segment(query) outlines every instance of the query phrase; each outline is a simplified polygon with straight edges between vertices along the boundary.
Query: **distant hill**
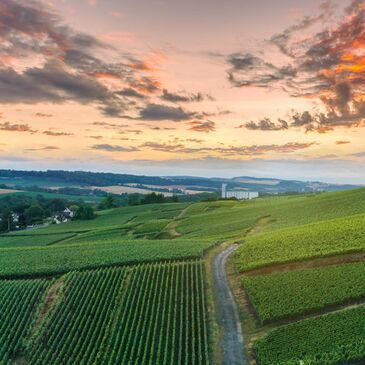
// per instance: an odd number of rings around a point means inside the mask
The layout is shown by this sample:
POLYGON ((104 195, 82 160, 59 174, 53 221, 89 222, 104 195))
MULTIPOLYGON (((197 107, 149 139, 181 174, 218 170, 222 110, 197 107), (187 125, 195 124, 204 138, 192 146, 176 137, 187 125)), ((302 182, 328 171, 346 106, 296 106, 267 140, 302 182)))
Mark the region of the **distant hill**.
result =
POLYGON ((235 177, 228 179, 217 177, 213 178, 209 178, 189 176, 151 176, 124 174, 106 173, 101 173, 82 171, 70 171, 58 170, 36 171, 4 170, 0 170, 0 184, 15 188, 20 188, 34 186, 51 188, 56 187, 69 187, 98 188, 107 190, 108 187, 126 187, 126 192, 132 188, 136 190, 153 191, 180 193, 209 192, 215 192, 220 191, 222 182, 228 184, 228 189, 241 190, 253 190, 262 193, 271 193, 275 194, 279 193, 300 192, 327 191, 347 190, 360 187, 359 185, 341 184, 332 184, 316 181, 308 181, 286 180, 271 178, 261 178, 246 176, 235 177))

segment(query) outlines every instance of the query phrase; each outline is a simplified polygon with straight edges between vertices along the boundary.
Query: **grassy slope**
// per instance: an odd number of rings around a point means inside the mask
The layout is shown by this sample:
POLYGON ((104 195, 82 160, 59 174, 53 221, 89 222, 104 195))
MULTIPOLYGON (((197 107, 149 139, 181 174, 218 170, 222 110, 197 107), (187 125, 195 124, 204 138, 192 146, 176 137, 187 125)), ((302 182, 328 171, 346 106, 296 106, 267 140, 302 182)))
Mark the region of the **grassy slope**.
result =
POLYGON ((289 228, 255 236, 248 238, 244 245, 241 246, 237 252, 237 260, 240 270, 245 271, 259 267, 275 264, 312 258, 352 252, 356 252, 365 250, 365 214, 361 214, 307 225, 289 228))
POLYGON ((236 202, 232 201, 199 203, 191 206, 176 228, 178 232, 189 237, 205 237, 209 236, 230 237, 243 237, 246 233, 260 219, 264 217, 270 217, 270 223, 260 229, 265 232, 269 232, 283 228, 323 221, 357 214, 365 213, 365 189, 358 189, 349 191, 329 193, 260 198, 252 201, 236 202))
POLYGON ((85 232, 102 229, 111 229, 124 226, 128 221, 133 220, 134 223, 143 223, 153 219, 168 216, 172 219, 175 216, 179 214, 181 210, 188 205, 184 203, 175 203, 170 204, 154 204, 119 208, 101 211, 98 214, 97 218, 89 221, 72 221, 58 225, 54 224, 44 228, 41 228, 29 231, 23 231, 13 232, 12 235, 34 235, 77 232, 85 232))

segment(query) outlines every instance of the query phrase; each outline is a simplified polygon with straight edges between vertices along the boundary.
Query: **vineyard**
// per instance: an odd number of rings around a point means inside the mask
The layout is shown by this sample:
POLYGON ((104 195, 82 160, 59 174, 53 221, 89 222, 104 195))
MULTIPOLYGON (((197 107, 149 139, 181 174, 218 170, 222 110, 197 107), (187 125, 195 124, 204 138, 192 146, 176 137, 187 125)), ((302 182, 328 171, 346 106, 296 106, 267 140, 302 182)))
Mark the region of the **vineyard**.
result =
POLYGON ((4 365, 8 364, 17 357, 23 348, 24 342, 30 334, 31 329, 37 312, 36 308, 42 301, 46 293, 52 282, 47 280, 28 280, 10 281, 2 280, 0 284, 0 364, 4 365))
POLYGON ((238 264, 241 270, 245 271, 264 266, 319 257, 335 255, 347 253, 365 251, 365 215, 357 215, 318 223, 280 230, 251 237, 246 240, 245 244, 241 246, 238 252, 238 264))
POLYGON ((330 314, 308 319, 273 330, 266 336, 257 342, 254 346, 259 365, 281 365, 308 364, 312 365, 355 364, 361 364, 365 356, 365 307, 362 306, 357 308, 345 310, 330 314))
POLYGON ((292 271, 281 273, 277 273, 269 275, 245 276, 243 282, 252 303, 262 323, 264 323, 286 318, 294 318, 299 315, 310 313, 317 312, 327 307, 347 303, 352 303, 360 299, 365 299, 365 263, 359 263, 334 266, 312 269, 292 271))
POLYGON ((103 239, 101 242, 95 241, 89 244, 59 245, 46 247, 20 248, 2 249, 0 257, 0 278, 26 277, 36 275, 51 275, 64 273, 72 270, 96 268, 102 266, 108 266, 126 264, 134 264, 147 261, 167 260, 183 258, 192 258, 201 257, 205 251, 214 245, 215 241, 205 240, 162 240, 158 241, 144 240, 134 240, 126 241, 115 239, 109 241, 103 239))
POLYGON ((231 264, 229 278, 237 277, 237 303, 243 314, 243 328, 249 360, 259 365, 326 365, 360 362, 365 358, 365 306, 365 189, 344 192, 290 196, 267 197, 245 202, 228 201, 164 204, 118 208, 99 212, 96 220, 71 222, 28 231, 22 231, 0 236, 0 365, 127 364, 220 364, 211 353, 217 346, 217 327, 211 290, 211 271, 207 270, 209 251, 223 243, 238 243, 239 247, 231 264))
POLYGON ((26 235, 22 236, 23 235, 0 235, 0 248, 12 248, 16 247, 39 246, 45 246, 53 244, 62 241, 71 237, 73 237, 73 234, 67 233, 63 233, 59 234, 29 235, 31 236, 26 235))
POLYGON ((120 267, 79 272, 71 272, 53 281, 40 280, 1 282, 0 289, 2 293, 9 291, 6 302, 1 342, 1 348, 8 351, 2 354, 0 364, 6 364, 17 356, 27 360, 28 364, 147 364, 209 364, 203 263, 198 260, 161 263, 142 264, 130 267, 120 267), (57 298, 45 312, 41 299, 45 297, 47 288, 58 284, 57 298))

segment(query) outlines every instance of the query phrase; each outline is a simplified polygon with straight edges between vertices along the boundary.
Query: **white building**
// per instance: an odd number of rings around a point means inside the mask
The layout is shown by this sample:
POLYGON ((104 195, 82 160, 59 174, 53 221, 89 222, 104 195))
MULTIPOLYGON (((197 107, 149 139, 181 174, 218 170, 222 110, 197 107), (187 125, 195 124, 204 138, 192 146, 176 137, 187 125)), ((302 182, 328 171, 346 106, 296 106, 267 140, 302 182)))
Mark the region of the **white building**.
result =
POLYGON ((259 193, 254 191, 227 191, 227 184, 222 184, 222 198, 235 198, 239 200, 250 200, 258 197, 259 195, 259 193))

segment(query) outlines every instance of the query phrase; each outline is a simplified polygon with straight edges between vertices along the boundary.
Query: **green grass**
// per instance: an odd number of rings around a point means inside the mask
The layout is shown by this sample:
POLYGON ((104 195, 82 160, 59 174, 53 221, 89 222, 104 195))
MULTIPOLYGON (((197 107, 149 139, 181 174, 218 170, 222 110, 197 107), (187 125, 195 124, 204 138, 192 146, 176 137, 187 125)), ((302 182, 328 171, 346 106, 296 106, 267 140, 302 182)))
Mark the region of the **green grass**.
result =
POLYGON ((330 306, 347 303, 351 303, 360 299, 365 298, 365 263, 348 264, 312 269, 293 271, 268 275, 260 275, 251 277, 245 276, 243 280, 243 284, 256 311, 260 319, 264 323, 286 318, 294 318, 301 315, 322 310, 330 306))
MULTIPOLYGON (((56 233, 83 232, 94 230, 120 227, 132 220, 136 223, 143 223, 153 219, 160 213, 169 212, 173 206, 175 215, 179 214, 182 209, 187 205, 178 203, 176 204, 171 204, 159 204, 143 205, 118 208, 97 212, 97 218, 88 221, 82 220, 76 220, 61 224, 54 224, 47 226, 49 227, 35 229, 31 231, 27 231, 27 234, 32 235, 56 233)), ((15 235, 20 234, 24 234, 24 231, 11 233, 15 235)))
POLYGON ((218 237, 227 238, 232 237, 243 238, 247 231, 261 218, 270 216, 270 224, 262 227, 262 231, 270 232, 279 229, 334 219, 356 214, 365 213, 365 189, 356 189, 356 190, 337 192, 288 196, 266 197, 248 201, 236 201, 204 202, 195 204, 189 207, 183 219, 181 219, 176 229, 180 233, 190 237, 218 237))
POLYGON ((205 240, 136 240, 124 241, 121 239, 110 238, 99 241, 95 240, 88 244, 84 243, 63 245, 59 244, 45 247, 29 248, 0 249, 0 277, 6 278, 23 277, 39 275, 53 275, 79 269, 87 269, 113 265, 132 264, 149 261, 166 260, 201 257, 208 248, 215 244, 215 241, 205 240))
POLYGON ((159 233, 166 227, 169 222, 169 220, 165 219, 161 219, 157 220, 154 220, 148 221, 136 227, 133 231, 135 235, 140 235, 153 234, 157 235, 159 233))
POLYGON ((353 252, 357 252, 365 250, 365 215, 357 215, 343 218, 280 230, 251 237, 246 239, 246 241, 237 251, 236 257, 238 266, 241 271, 245 271, 269 265, 313 258, 353 252))
POLYGON ((44 246, 56 243, 65 239, 69 238, 73 236, 73 234, 64 234, 60 234, 38 235, 28 235, 30 236, 24 235, 25 236, 19 235, 15 236, 13 235, 9 236, 5 235, 0 235, 0 248, 24 247, 29 246, 44 246))
POLYGON ((58 245, 62 244, 87 243, 85 244, 94 243, 102 243, 113 240, 119 244, 122 239, 125 240, 127 234, 129 239, 133 239, 133 235, 128 235, 129 231, 129 230, 135 226, 132 224, 127 224, 120 227, 102 229, 89 231, 89 232, 77 234, 71 238, 64 241, 59 242, 58 245))
POLYGON ((357 308, 345 310, 326 315, 308 319, 279 328, 272 331, 266 336, 254 344, 255 351, 259 365, 325 365, 352 364, 350 363, 362 364, 365 357, 365 307, 363 306, 357 308))
POLYGON ((56 193, 46 192, 21 191, 16 191, 14 192, 10 192, 5 194, 1 194, 0 197, 5 197, 11 195, 22 195, 30 197, 35 198, 38 196, 43 196, 44 198, 53 199, 63 199, 71 201, 77 201, 81 200, 85 202, 95 203, 100 201, 104 198, 100 196, 90 195, 73 195, 56 193))

